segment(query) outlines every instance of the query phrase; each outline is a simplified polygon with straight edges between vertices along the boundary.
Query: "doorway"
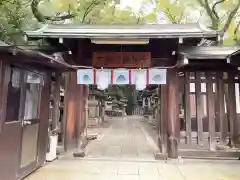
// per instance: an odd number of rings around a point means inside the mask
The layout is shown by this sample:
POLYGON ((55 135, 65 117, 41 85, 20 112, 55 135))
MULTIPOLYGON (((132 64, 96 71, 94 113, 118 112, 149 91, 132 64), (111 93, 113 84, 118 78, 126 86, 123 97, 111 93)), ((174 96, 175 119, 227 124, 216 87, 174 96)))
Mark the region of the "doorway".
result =
POLYGON ((1 162, 8 162, 5 168, 1 169, 4 173, 0 173, 5 177, 2 179, 18 179, 19 176, 23 176, 29 173, 38 166, 38 149, 40 119, 39 116, 40 111, 41 91, 43 83, 42 75, 37 73, 28 71, 14 66, 4 68, 4 79, 2 89, 2 109, 4 113, 2 113, 2 130, 0 136, 0 144, 1 148, 0 153, 5 155, 1 157, 1 162))

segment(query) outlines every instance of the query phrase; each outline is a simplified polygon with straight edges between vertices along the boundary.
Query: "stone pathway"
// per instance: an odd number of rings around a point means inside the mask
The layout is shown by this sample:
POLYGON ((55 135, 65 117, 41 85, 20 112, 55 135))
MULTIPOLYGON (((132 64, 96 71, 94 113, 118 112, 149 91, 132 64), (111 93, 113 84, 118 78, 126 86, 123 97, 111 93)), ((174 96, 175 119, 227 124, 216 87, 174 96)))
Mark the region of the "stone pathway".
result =
POLYGON ((140 121, 140 118, 133 117, 129 118, 115 118, 109 120, 110 126, 104 130, 98 140, 95 140, 90 143, 87 148, 87 156, 84 158, 73 158, 72 154, 68 154, 53 162, 46 165, 25 179, 28 180, 108 180, 239 180, 240 176, 239 172, 240 168, 240 161, 222 161, 184 160, 181 163, 173 162, 155 161, 153 155, 156 147, 150 137, 145 131, 140 121))
POLYGON ((101 134, 100 138, 96 140, 91 142, 86 149, 87 158, 97 158, 112 159, 141 160, 154 160, 154 150, 158 148, 153 146, 156 144, 151 143, 151 141, 144 131, 138 118, 133 116, 128 118, 122 117, 113 118, 108 120, 111 125, 103 134, 101 134))

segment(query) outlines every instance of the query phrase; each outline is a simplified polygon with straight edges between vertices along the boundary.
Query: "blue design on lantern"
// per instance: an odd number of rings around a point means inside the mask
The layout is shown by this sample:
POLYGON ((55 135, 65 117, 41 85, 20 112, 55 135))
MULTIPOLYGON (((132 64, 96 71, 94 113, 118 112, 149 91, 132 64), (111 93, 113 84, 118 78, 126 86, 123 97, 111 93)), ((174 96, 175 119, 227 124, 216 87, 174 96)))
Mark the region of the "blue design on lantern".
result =
POLYGON ((152 80, 154 81, 158 81, 158 82, 162 80, 162 79, 160 75, 157 75, 153 77, 152 80))
POLYGON ((92 80, 90 78, 86 73, 83 77, 83 82, 87 83, 92 80))
POLYGON ((126 78, 122 75, 120 75, 116 80, 117 83, 124 83, 126 80, 126 78))

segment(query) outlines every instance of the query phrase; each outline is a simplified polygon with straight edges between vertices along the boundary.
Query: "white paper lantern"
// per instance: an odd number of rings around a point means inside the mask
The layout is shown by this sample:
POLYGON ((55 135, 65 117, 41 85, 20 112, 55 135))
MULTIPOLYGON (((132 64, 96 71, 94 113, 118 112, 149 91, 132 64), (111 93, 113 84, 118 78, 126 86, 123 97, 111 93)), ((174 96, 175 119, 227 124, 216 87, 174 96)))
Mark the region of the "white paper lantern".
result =
POLYGON ((94 84, 94 70, 92 69, 78 69, 77 72, 77 84, 82 84, 89 85, 94 84))
POLYGON ((113 84, 123 85, 125 84, 129 84, 130 80, 129 82, 129 70, 125 69, 115 69, 113 72, 114 76, 113 74, 113 84))
POLYGON ((167 70, 165 69, 149 69, 149 84, 153 84, 155 85, 162 84, 166 84, 166 74, 167 70))
POLYGON ((147 77, 146 79, 147 71, 145 70, 138 70, 134 72, 134 83, 136 86, 136 90, 142 90, 146 88, 147 82, 147 77))
POLYGON ((108 87, 111 82, 111 70, 107 70, 107 69, 105 70, 96 70, 96 78, 97 88, 103 90, 107 88, 108 88, 108 87))

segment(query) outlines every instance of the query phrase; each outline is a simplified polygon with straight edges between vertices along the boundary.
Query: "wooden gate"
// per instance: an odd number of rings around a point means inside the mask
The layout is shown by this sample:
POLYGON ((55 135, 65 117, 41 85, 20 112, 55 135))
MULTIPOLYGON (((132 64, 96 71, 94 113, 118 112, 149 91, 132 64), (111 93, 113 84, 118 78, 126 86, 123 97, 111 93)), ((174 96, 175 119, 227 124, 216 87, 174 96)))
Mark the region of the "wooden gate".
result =
POLYGON ((240 157, 240 152, 238 149, 240 142, 239 136, 240 132, 240 124, 239 117, 240 109, 239 90, 240 76, 233 72, 183 72, 179 74, 180 76, 180 84, 179 82, 180 90, 180 135, 179 148, 180 146, 179 156, 198 157, 240 157))

